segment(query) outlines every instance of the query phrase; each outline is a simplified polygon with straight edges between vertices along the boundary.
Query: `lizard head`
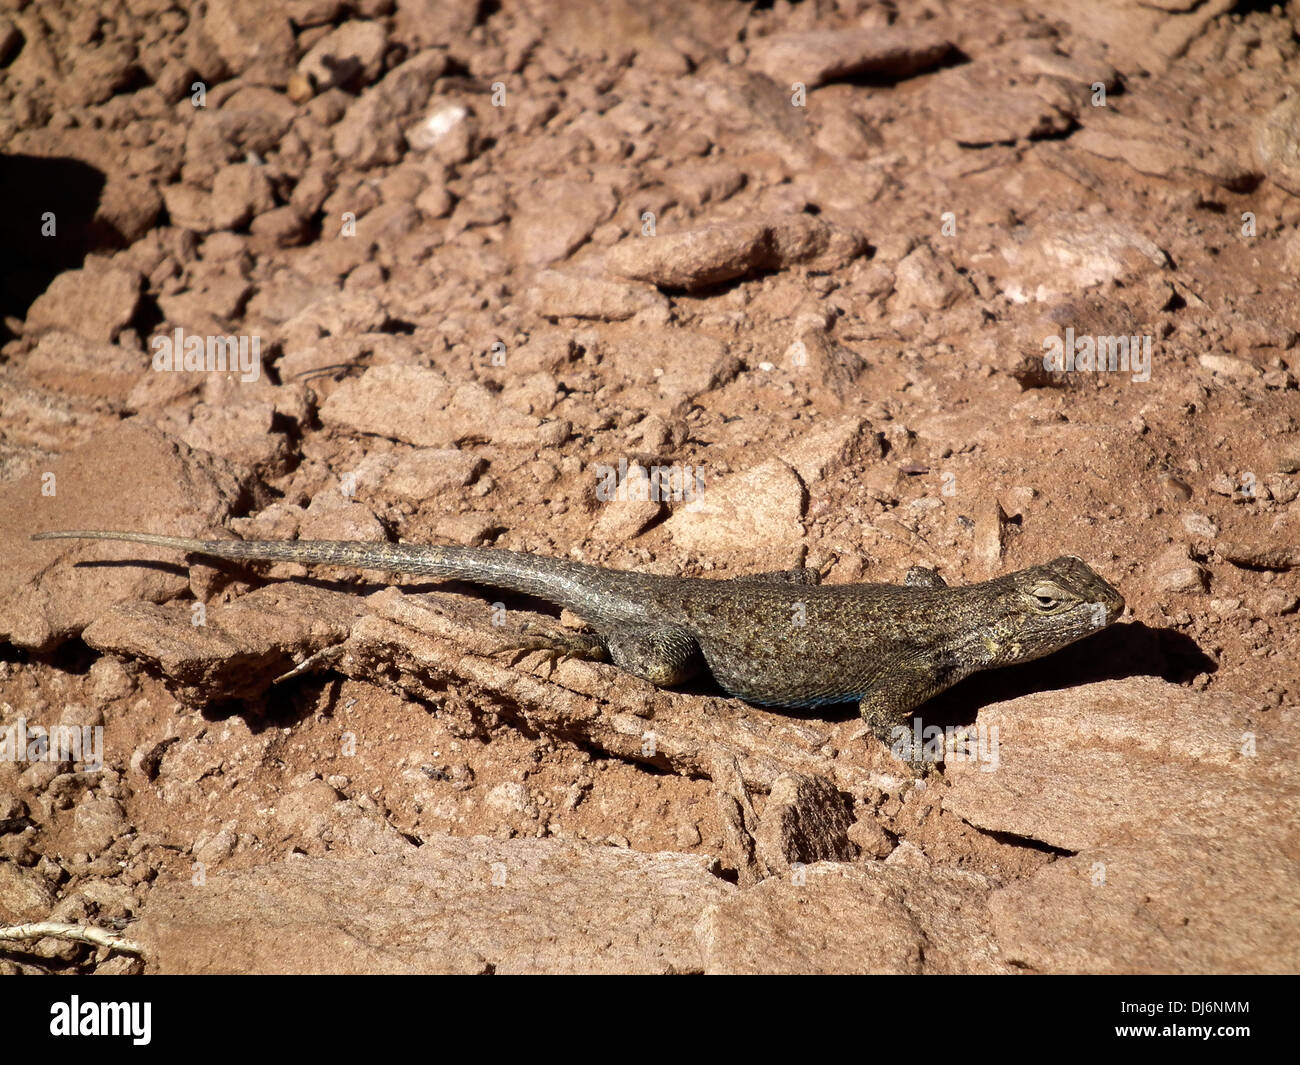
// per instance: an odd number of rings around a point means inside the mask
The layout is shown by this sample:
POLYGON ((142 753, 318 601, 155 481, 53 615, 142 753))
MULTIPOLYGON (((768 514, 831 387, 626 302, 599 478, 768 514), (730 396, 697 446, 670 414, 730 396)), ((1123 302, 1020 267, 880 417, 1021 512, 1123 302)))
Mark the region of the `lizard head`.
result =
POLYGON ((1046 655, 1113 623, 1124 610, 1125 602, 1118 591, 1076 556, 1061 556, 1048 562, 1008 575, 1005 580, 1003 623, 995 627, 992 650, 998 658, 1008 662, 1028 660, 1046 655))

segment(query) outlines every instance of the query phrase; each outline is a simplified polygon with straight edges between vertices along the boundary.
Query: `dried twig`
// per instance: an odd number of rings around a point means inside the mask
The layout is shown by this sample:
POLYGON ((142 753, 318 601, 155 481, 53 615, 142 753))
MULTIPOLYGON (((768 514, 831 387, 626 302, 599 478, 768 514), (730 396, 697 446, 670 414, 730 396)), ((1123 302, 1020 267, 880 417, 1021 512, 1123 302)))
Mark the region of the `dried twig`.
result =
POLYGON ((143 946, 114 932, 92 926, 84 926, 55 922, 35 922, 21 925, 0 927, 0 942, 17 942, 53 938, 76 942, 137 955, 145 953, 143 946))

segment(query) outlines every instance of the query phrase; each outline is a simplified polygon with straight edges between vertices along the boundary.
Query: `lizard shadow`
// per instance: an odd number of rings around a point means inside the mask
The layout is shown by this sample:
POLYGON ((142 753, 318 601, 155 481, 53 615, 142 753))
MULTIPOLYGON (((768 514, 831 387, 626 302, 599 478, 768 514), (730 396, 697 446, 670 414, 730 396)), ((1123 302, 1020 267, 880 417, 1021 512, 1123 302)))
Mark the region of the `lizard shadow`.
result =
POLYGON ((1218 666, 1187 636, 1173 629, 1155 629, 1137 621, 1115 625, 1041 659, 976 674, 924 704, 927 723, 965 725, 973 723, 979 710, 991 704, 1040 692, 1064 690, 1096 682, 1138 676, 1159 677, 1172 683, 1186 683, 1198 674, 1214 672, 1218 666))
MULTIPOLYGON (((1062 690, 1100 681, 1154 675, 1172 683, 1185 683, 1200 673, 1213 673, 1218 666, 1189 637, 1173 629, 1154 629, 1140 622, 1112 625, 1101 632, 1035 661, 979 672, 919 706, 927 725, 971 725, 984 706, 1040 692, 1062 690)), ((741 700, 759 709, 791 718, 839 722, 857 718, 856 702, 833 703, 814 707, 772 707, 741 700)), ((296 693, 268 693, 262 711, 267 726, 287 725, 307 711, 296 693)), ((452 592, 483 601, 483 588, 466 582, 448 581, 403 585, 404 594, 452 592)), ((509 610, 531 613, 546 618, 559 618, 553 605, 523 594, 500 591, 499 597, 509 610)), ((706 668, 690 680, 671 689, 679 694, 732 698, 706 668)), ((296 579, 320 587, 363 594, 384 589, 388 584, 333 581, 307 577, 296 579)))
POLYGON ((118 559, 79 559, 72 565, 75 570, 85 569, 96 570, 101 568, 110 569, 136 569, 143 568, 170 573, 181 576, 187 576, 192 566, 185 563, 156 559, 143 559, 122 558, 118 559))

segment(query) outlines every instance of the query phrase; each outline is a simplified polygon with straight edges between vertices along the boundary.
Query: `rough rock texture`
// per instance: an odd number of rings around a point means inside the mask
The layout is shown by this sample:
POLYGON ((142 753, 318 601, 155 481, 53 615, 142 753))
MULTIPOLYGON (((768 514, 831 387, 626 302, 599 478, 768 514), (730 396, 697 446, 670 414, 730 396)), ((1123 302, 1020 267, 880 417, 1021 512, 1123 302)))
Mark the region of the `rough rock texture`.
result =
POLYGON ((388 437, 421 447, 444 448, 467 439, 507 439, 509 435, 535 434, 540 421, 508 408, 503 410, 481 386, 469 384, 453 390, 439 373, 413 367, 379 366, 335 392, 321 409, 321 419, 328 425, 346 428, 355 432, 388 437))
POLYGON ((852 804, 826 779, 788 774, 779 778, 773 783, 759 828, 756 843, 769 869, 779 870, 797 863, 809 864, 821 861, 844 862, 855 857, 856 848, 849 842, 848 831, 853 823, 852 804))
POLYGON ((139 932, 144 962, 50 939, 3 952, 2 972, 270 969, 1003 972, 1271 972, 1296 970, 1300 541, 1300 182, 1297 178, 1300 50, 1294 7, 1198 0, 738 3, 733 0, 361 0, 45 1, 5 4, 0 30, 0 641, 0 923, 43 918, 139 932), (581 623, 520 595, 328 568, 211 565, 138 545, 29 540, 38 529, 100 526, 213 536, 454 542, 719 579, 804 566, 830 583, 897 581, 919 564, 960 585, 1073 552, 1122 590, 1132 617, 1046 660, 974 676, 920 709, 944 766, 920 779, 865 735, 852 705, 783 713, 727 699, 707 678, 664 692, 597 662, 518 652, 520 638, 581 623), (43 748, 55 727, 91 747, 43 748))
POLYGON ((1250 825, 1238 835, 1224 833, 1218 838, 1173 830, 1145 836, 1131 843, 1114 842, 1057 862, 1027 880, 993 892, 988 901, 992 929, 1009 963, 1041 971, 1096 973, 1295 973, 1300 961, 1294 930, 1300 918, 1300 902, 1296 895, 1296 840, 1294 830, 1259 831, 1250 825), (1199 871, 1189 878, 1189 866, 1199 871))
POLYGON ((798 81, 813 86, 855 75, 870 75, 891 79, 905 78, 938 63, 952 48, 949 42, 922 30, 889 28, 855 30, 817 31, 797 34, 777 35, 762 40, 750 51, 749 64, 783 85, 798 81))
POLYGON ((997 772, 983 772, 971 762, 955 762, 953 785, 943 805, 985 830, 1010 833, 1077 853, 993 894, 989 902, 998 938, 1010 961, 1042 970, 1088 972, 1290 972, 1300 963, 1300 950, 1289 931, 1300 921, 1299 790, 1291 755, 1299 725, 1292 714, 1274 722, 1255 711, 1250 700, 1205 695, 1176 697, 1170 686, 1154 680, 1131 680, 1038 695, 983 710, 978 726, 999 731, 1001 750, 997 772))
POLYGON ((704 961, 692 927, 702 909, 735 891, 709 873, 707 857, 676 854, 651 855, 525 840, 499 842, 472 837, 432 841, 399 857, 345 861, 329 858, 291 860, 214 877, 201 889, 182 882, 161 888, 152 895, 147 914, 132 931, 147 947, 151 970, 161 973, 620 973, 700 972, 704 961))
POLYGON ((988 882, 977 874, 937 869, 914 848, 900 849, 891 860, 864 869, 824 863, 799 870, 794 879, 772 879, 745 893, 711 875, 705 859, 671 852, 653 855, 526 840, 499 842, 472 837, 440 840, 389 858, 350 860, 300 858, 212 877, 201 889, 184 882, 159 886, 131 934, 146 947, 150 971, 161 973, 474 973, 1009 972, 988 929, 988 882))
POLYGON ((648 281, 663 288, 692 290, 706 288, 763 270, 778 270, 802 263, 825 267, 844 266, 863 250, 865 242, 859 234, 839 230, 819 220, 803 217, 765 221, 747 222, 633 240, 612 249, 605 259, 607 268, 615 274, 635 280, 648 281))
POLYGON ((981 828, 1023 835, 1066 850, 1083 851, 1102 842, 1150 832, 1158 823, 1186 831, 1216 832, 1225 816, 1243 829, 1274 819, 1280 801, 1288 808, 1299 800, 1285 750, 1296 724, 1262 717, 1250 699, 1181 694, 1157 680, 1132 678, 1061 692, 1044 692, 982 711, 978 726, 997 730, 1001 746, 997 771, 985 772, 972 762, 953 762, 953 785, 944 805, 981 828), (1012 803, 1012 796, 1034 794, 1033 804, 1012 803))
POLYGON ((794 470, 783 462, 771 461, 728 481, 721 482, 699 499, 682 508, 669 522, 669 530, 676 543, 694 554, 721 554, 733 550, 749 535, 759 535, 778 559, 781 549, 791 550, 800 538, 804 488, 794 470))
MULTIPOLYGON (((7 562, 0 577, 0 634, 17 646, 43 648, 72 631, 79 631, 116 601, 143 599, 156 601, 180 593, 190 582, 177 568, 104 566, 91 577, 65 562, 49 573, 50 550, 29 542, 30 533, 47 529, 91 526, 143 528, 142 517, 152 517, 151 530, 187 536, 216 527, 229 512, 228 501, 237 495, 239 479, 222 461, 197 453, 151 429, 131 424, 100 435, 81 448, 0 489, 0 533, 6 544, 7 562), (98 486, 112 479, 132 484, 130 498, 104 496, 98 486)), ((67 561, 109 558, 99 546, 69 543, 57 555, 67 561)))
POLYGON ((989 882, 975 873, 935 869, 918 849, 908 846, 896 851, 889 860, 858 867, 824 863, 801 871, 795 880, 775 878, 712 905, 700 921, 699 936, 705 945, 707 970, 712 973, 1003 973, 1013 971, 1002 962, 987 908, 989 882))

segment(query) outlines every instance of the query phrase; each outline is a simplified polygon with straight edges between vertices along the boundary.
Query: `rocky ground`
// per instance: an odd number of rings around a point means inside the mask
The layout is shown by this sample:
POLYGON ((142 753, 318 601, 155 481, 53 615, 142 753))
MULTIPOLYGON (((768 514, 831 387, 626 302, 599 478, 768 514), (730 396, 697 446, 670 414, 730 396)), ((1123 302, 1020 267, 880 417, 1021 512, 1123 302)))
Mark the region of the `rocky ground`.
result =
POLYGON ((1261 972, 1300 969, 1300 626, 1300 298, 1300 10, 1216 0, 739 3, 343 0, 4 0, 0 5, 0 176, 6 189, 0 377, 0 735, 64 724, 102 742, 102 760, 0 759, 0 926, 48 920, 124 933, 142 954, 44 936, 0 951, 0 971, 1261 972), (807 563, 832 582, 897 581, 918 562, 964 584, 1072 552, 1121 589, 1130 611, 1119 624, 1039 663, 975 677, 925 707, 924 720, 998 738, 996 761, 950 760, 920 781, 862 732, 852 706, 790 715, 747 706, 706 685, 661 692, 601 664, 493 654, 528 624, 573 624, 531 601, 340 571, 206 565, 138 545, 28 541, 39 529, 100 527, 196 535, 485 544, 656 572, 726 577, 807 563), (247 361, 232 373, 184 360, 185 339, 245 338, 247 361), (644 470, 658 466, 687 490, 647 500, 644 470), (276 686, 272 680, 317 651, 316 667, 276 686), (605 498, 621 465, 629 498, 605 498))

